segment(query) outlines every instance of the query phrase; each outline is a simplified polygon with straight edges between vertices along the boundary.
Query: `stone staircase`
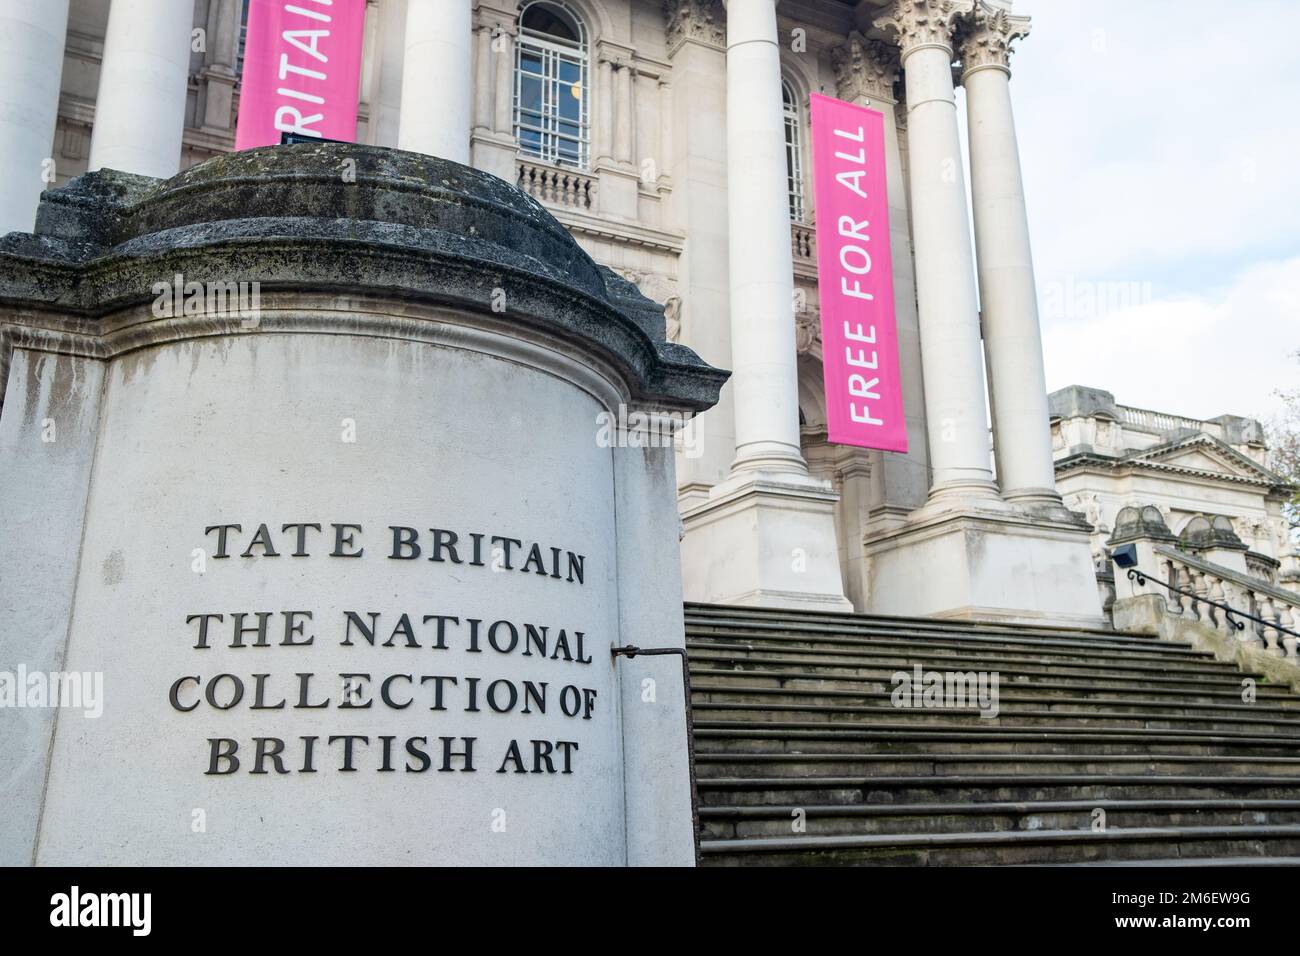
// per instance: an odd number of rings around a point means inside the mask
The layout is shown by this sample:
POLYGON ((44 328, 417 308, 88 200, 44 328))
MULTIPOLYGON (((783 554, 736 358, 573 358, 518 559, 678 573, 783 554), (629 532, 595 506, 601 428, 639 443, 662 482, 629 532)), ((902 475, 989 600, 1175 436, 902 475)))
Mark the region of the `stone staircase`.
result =
POLYGON ((1116 862, 1291 862, 1300 855, 1300 697, 1188 646, 1120 633, 687 604, 686 625, 694 707, 694 743, 704 865, 969 865, 1116 862), (892 674, 919 666, 930 672, 996 672, 999 676, 999 716, 982 717, 977 709, 899 708, 891 704, 892 674), (1243 702, 1243 680, 1256 680, 1256 702, 1243 702))

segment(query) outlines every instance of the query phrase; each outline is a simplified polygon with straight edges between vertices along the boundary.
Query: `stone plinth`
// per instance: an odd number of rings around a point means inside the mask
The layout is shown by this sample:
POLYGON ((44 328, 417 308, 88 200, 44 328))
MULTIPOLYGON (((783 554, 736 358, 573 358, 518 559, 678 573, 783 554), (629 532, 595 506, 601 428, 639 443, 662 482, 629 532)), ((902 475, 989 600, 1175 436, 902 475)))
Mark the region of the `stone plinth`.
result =
POLYGON ((676 657, 612 658, 611 647, 683 645, 671 425, 714 403, 726 375, 665 340, 662 311, 592 261, 537 203, 495 177, 426 156, 357 145, 311 144, 223 156, 164 182, 103 171, 46 194, 35 234, 0 239, 0 354, 6 374, 0 429, 0 605, 11 624, 0 635, 0 671, 80 673, 103 693, 83 707, 28 706, 2 712, 0 862, 46 864, 691 864, 694 854, 681 670, 676 657))
POLYGON ((867 539, 864 548, 866 603, 872 614, 917 615, 980 621, 1002 621, 1072 627, 1100 627, 1104 625, 1086 528, 1065 518, 1048 519, 993 501, 989 507, 978 507, 971 503, 958 511, 931 506, 916 511, 901 528, 867 539))

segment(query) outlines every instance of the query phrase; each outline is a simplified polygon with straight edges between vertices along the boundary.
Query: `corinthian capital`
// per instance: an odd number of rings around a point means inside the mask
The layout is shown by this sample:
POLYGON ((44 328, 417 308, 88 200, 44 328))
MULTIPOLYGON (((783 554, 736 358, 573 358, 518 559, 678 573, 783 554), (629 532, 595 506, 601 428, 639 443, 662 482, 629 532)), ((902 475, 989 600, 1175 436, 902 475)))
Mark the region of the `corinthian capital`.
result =
POLYGON ((939 46, 953 50, 953 34, 959 23, 959 18, 971 12, 975 0, 895 0, 889 13, 877 19, 874 25, 882 29, 895 31, 898 35, 898 43, 904 57, 913 49, 924 46, 939 46))
POLYGON ((992 6, 983 0, 979 0, 970 16, 966 18, 959 35, 959 44, 962 61, 963 75, 985 68, 997 68, 1009 73, 1009 62, 1012 40, 1027 36, 1031 30, 1029 17, 1012 15, 1005 9, 992 6))
POLYGON ((855 31, 839 46, 832 51, 832 58, 837 84, 837 93, 840 99, 850 101, 861 98, 895 101, 894 84, 900 71, 899 50, 894 44, 867 38, 855 31))
POLYGON ((693 40, 722 50, 726 49, 726 16, 721 0, 664 0, 668 52, 671 57, 684 41, 693 40))

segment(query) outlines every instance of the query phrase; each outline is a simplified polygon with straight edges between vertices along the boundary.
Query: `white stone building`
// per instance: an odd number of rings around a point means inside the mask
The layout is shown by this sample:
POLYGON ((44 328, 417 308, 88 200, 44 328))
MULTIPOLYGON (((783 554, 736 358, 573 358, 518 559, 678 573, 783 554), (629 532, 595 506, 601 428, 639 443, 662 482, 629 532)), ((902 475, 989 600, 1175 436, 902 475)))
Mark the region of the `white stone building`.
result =
MULTIPOLYGON (((686 597, 701 601, 1087 624, 1101 622, 1088 528, 1057 494, 1027 222, 1011 103, 1010 46, 1030 25, 1000 0, 368 0, 357 139, 463 161, 516 183, 550 209, 588 251, 665 306, 672 336, 733 376, 718 406, 700 418, 678 465, 686 597), (898 332, 911 450, 902 455, 829 444, 826 440, 808 130, 809 96, 819 91, 884 112, 898 332), (954 83, 964 84, 970 140, 960 141, 954 83), (988 458, 986 406, 992 413, 994 463, 988 458)), ((164 177, 233 148, 246 3, 234 1, 164 0, 0 0, 0 155, 10 173, 0 184, 0 232, 30 229, 41 187, 104 167, 164 177)), ((1106 510, 1131 491, 1093 490, 1067 461, 1054 466, 1077 508, 1092 493, 1106 510)), ((1058 425, 1063 442, 1078 445, 1073 417, 1058 425)), ((1224 501, 1223 513, 1246 519, 1244 507, 1224 501)))
POLYGON ((1258 423, 1227 415, 1206 423, 1118 405, 1111 393, 1076 386, 1048 396, 1011 94, 1010 45, 1029 29, 1005 0, 253 0, 366 14, 357 139, 231 152, 239 108, 244 0, 0 0, 0 606, 15 625, 1 632, 0 864, 464 864, 469 865, 926 864, 1293 861, 1300 857, 1299 722, 1300 577, 1279 520, 1286 487, 1269 468, 1258 423), (881 111, 900 363, 910 452, 886 454, 828 442, 808 116, 816 92, 881 111), (608 421, 628 411, 657 426, 698 415, 673 446, 610 439, 608 421))
POLYGON ((1263 428, 1257 420, 1227 414, 1205 421, 1117 404, 1112 394, 1100 389, 1074 386, 1050 394, 1057 483, 1067 506, 1084 515, 1093 529, 1093 553, 1101 574, 1110 572, 1105 550, 1121 509, 1156 507, 1172 535, 1196 551, 1196 536, 1210 529, 1226 536, 1231 550, 1240 551, 1245 569, 1254 577, 1300 591, 1300 563, 1282 508, 1292 490, 1270 466, 1263 428))

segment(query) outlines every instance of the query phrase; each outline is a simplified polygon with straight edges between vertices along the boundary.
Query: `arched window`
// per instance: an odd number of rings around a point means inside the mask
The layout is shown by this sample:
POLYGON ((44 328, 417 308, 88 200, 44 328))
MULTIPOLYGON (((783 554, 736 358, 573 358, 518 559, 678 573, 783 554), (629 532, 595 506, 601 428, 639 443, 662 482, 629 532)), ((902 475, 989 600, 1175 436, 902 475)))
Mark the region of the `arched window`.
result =
POLYGON ((791 221, 804 222, 805 208, 802 161, 801 122, 799 104, 792 87, 787 81, 783 80, 782 87, 785 139, 787 167, 787 183, 790 215, 791 221))
POLYGON ((552 164, 587 168, 589 147, 587 35, 582 21, 562 3, 555 0, 533 0, 521 10, 519 35, 516 44, 514 112, 514 128, 521 152, 552 164))

